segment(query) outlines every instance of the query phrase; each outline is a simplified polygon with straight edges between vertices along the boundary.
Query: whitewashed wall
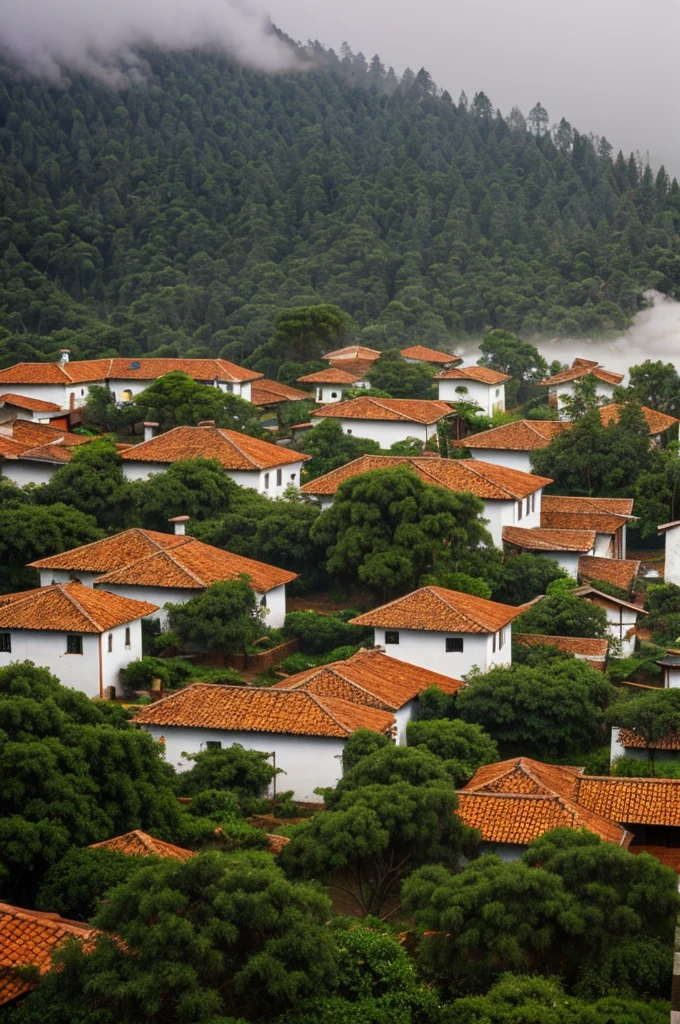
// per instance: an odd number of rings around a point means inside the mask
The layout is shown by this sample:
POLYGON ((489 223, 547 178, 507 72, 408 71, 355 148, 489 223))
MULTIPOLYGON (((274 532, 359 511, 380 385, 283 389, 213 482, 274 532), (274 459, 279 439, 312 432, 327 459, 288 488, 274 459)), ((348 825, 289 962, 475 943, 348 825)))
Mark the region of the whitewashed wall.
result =
POLYGON ((4 667, 15 661, 31 660, 36 666, 46 668, 56 676, 63 685, 79 691, 91 697, 100 697, 99 642, 99 634, 81 634, 83 643, 83 655, 66 654, 67 632, 41 630, 0 630, 0 632, 10 632, 12 653, 0 652, 0 667, 4 667))
POLYGON ((65 570, 39 569, 40 582, 40 586, 47 586, 53 583, 69 583, 75 576, 84 586, 92 586, 94 581, 102 573, 73 573, 65 570))
POLYGON ((338 402, 342 400, 343 392, 343 385, 339 384, 325 384, 316 386, 316 402, 320 404, 330 404, 338 402))
MULTIPOLYGON (((168 614, 164 607, 166 603, 183 604, 204 592, 201 588, 189 589, 118 585, 105 583, 95 588, 130 599, 150 602, 159 606, 159 610, 150 614, 145 618, 159 620, 162 630, 168 626, 168 614)), ((265 595, 256 591, 255 593, 258 604, 264 596, 269 611, 264 623, 271 628, 281 628, 285 619, 286 607, 285 584, 270 591, 265 595)))
MULTIPOLYGON (((563 395, 572 400, 575 393, 574 382, 567 382, 567 383, 552 386, 548 389, 550 396, 557 396, 557 408, 559 417, 562 421, 569 419, 564 404, 563 395)), ((600 400, 601 404, 607 404, 613 401, 615 386, 598 380, 596 390, 597 396, 600 400)))
MULTIPOLYGON (((299 487, 301 474, 302 462, 295 462, 268 470, 226 470, 227 475, 240 486, 254 489, 268 497, 273 498, 281 497, 289 486, 299 487), (280 469, 280 483, 278 471, 280 469)), ((123 474, 127 480, 135 480, 146 479, 155 474, 167 471, 171 464, 123 460, 123 474)))
POLYGON ((665 546, 665 557, 664 580, 667 583, 671 583, 680 586, 680 525, 668 529, 664 531, 665 546))
POLYGON ((374 633, 374 643, 384 648, 387 655, 408 663, 457 679, 468 673, 476 666, 483 674, 494 667, 511 665, 511 624, 504 628, 504 642, 501 649, 497 635, 495 654, 493 650, 493 636, 486 634, 465 634, 418 630, 399 630, 399 644, 385 644, 385 628, 375 628, 374 633), (446 637, 459 637, 463 639, 463 652, 446 652, 446 637))
POLYGON ((67 389, 64 384, 38 384, 18 383, 16 384, 1 386, 2 393, 10 393, 26 397, 54 403, 58 405, 63 409, 68 409, 68 400, 67 389))
MULTIPOLYGON (((340 419, 341 426, 344 433, 374 440, 384 449, 388 449, 392 444, 410 437, 414 437, 426 442, 437 434, 437 423, 426 425, 409 422, 403 422, 349 419, 340 419)), ((316 417, 312 413, 311 420, 312 424, 316 426, 323 422, 324 417, 316 417)))
MULTIPOLYGON (((544 557, 556 562, 566 573, 574 579, 577 579, 578 573, 578 562, 581 554, 577 552, 564 552, 556 551, 550 552, 544 551, 538 552, 532 552, 540 557, 544 557)), ((586 554, 593 554, 592 550, 586 554)))
POLYGON ((141 618, 117 627, 102 635, 101 639, 102 661, 102 687, 104 692, 108 686, 113 686, 117 689, 116 696, 120 696, 120 671, 126 667, 129 663, 142 658, 142 633, 141 618), (130 643, 127 647, 125 642, 126 628, 130 629, 130 643), (112 651, 108 651, 108 639, 110 635, 112 639, 112 651))
MULTIPOLYGON (((108 385, 115 402, 127 401, 135 397, 154 383, 154 379, 122 378, 110 379, 108 385)), ((226 382, 218 382, 217 387, 222 391, 233 394, 247 401, 251 401, 251 382, 235 382, 229 388, 226 382)))
POLYGON ((477 381, 462 379, 444 379, 437 382, 439 387, 438 396, 440 400, 449 402, 464 401, 474 402, 480 407, 479 414, 491 417, 494 411, 505 411, 505 384, 490 385, 477 381), (457 393, 456 388, 466 387, 467 393, 457 393))
POLYGON ((506 449, 471 449, 469 451, 472 458, 481 461, 528 473, 532 473, 530 458, 532 453, 529 451, 517 451, 506 449))
POLYGON ((26 459, 4 459, 0 465, 0 475, 22 487, 32 483, 37 485, 47 483, 51 479, 62 464, 26 459))
POLYGON ((637 624, 638 614, 634 609, 623 607, 598 596, 584 598, 605 609, 607 618, 609 635, 615 640, 621 642, 621 657, 627 657, 633 654, 635 647, 635 636, 627 638, 627 633, 637 624))

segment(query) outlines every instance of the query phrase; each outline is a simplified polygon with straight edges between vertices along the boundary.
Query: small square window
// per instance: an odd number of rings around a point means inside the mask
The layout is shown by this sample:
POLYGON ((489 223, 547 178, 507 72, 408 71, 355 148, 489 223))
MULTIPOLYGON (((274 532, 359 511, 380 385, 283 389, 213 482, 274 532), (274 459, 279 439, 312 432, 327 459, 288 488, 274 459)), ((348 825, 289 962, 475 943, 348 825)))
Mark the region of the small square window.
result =
POLYGON ((113 636, 110 632, 108 635, 108 653, 112 652, 113 648, 113 636))
POLYGON ((337 392, 331 392, 331 398, 336 398, 337 396, 337 392))
POLYGON ((495 393, 495 397, 499 397, 500 393, 500 389, 496 389, 495 393))
POLYGON ((499 638, 499 650, 502 649, 505 643, 505 630, 501 629, 498 634, 499 638))
POLYGON ((463 638, 455 637, 447 637, 445 641, 445 649, 447 653, 462 653, 464 648, 463 642, 463 638))
POLYGON ((221 741, 210 740, 212 741, 206 741, 206 750, 218 750, 222 748, 221 741))
POLYGON ((351 435, 353 430, 348 428, 346 432, 349 435, 351 435))
POLYGON ((11 634, 7 632, 3 633, 0 633, 0 652, 7 653, 11 653, 11 634))
POLYGON ((74 655, 82 655, 83 651, 82 644, 82 636, 78 635, 67 635, 66 653, 74 655))
POLYGON ((276 476, 276 482, 277 486, 281 486, 282 482, 282 469, 277 469, 276 476))
POLYGON ((125 632, 125 647, 130 649, 131 645, 131 632, 130 627, 126 627, 125 632))
POLYGON ((399 644, 399 631, 389 631, 389 630, 385 632, 385 644, 399 644))

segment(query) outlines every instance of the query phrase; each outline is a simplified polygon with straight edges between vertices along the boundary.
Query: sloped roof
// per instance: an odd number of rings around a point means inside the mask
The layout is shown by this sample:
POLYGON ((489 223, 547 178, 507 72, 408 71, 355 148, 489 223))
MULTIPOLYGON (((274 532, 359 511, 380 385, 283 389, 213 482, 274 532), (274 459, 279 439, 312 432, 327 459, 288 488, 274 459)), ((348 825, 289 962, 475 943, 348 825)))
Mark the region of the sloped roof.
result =
POLYGON ((580 556, 577 570, 579 582, 588 582, 592 580, 600 580, 611 584, 625 590, 630 590, 641 566, 640 560, 614 559, 591 556, 580 556))
POLYGON ((77 582, 63 584, 56 584, 27 591, 0 596, 0 629, 56 630, 61 632, 84 633, 101 633, 150 614, 158 610, 158 605, 94 590, 77 582))
POLYGON ((604 513, 623 516, 629 518, 632 514, 634 499, 589 497, 583 496, 573 496, 545 495, 542 500, 542 511, 559 513, 604 513))
POLYGON ((445 366, 453 363, 462 361, 462 357, 436 350, 420 345, 415 345, 400 350, 400 355, 406 359, 413 359, 423 362, 436 364, 445 366))
POLYGON ((79 435, 48 425, 26 420, 15 419, 0 424, 0 435, 9 437, 23 446, 25 450, 54 443, 62 444, 67 447, 76 447, 88 443, 94 439, 92 436, 79 435))
POLYGON ((340 384, 351 385, 361 380, 361 377, 347 372, 347 371, 338 367, 331 367, 327 369, 303 376, 297 379, 297 383, 320 384, 340 384))
POLYGON ((356 345, 352 345, 336 350, 327 353, 322 356, 323 359, 328 360, 360 359, 374 361, 380 357, 381 352, 364 346, 356 345))
POLYGON ((435 375, 434 380, 445 380, 449 379, 460 380, 471 380, 491 385, 504 383, 512 379, 511 376, 484 366, 471 366, 467 367, 456 367, 445 370, 435 375))
POLYGON ((300 390, 281 383, 263 378, 251 384, 251 400, 254 405, 261 406, 274 405, 286 401, 299 401, 309 399, 309 394, 300 390))
POLYGON ((396 723, 391 713, 333 697, 320 698, 306 691, 197 683, 142 709, 135 717, 136 724, 268 733, 345 738, 358 728, 366 728, 379 733, 389 733, 396 723))
POLYGON ((330 696, 395 712, 430 686, 435 686, 447 693, 455 693, 465 684, 460 680, 455 680, 432 671, 414 666, 388 656, 380 650, 369 650, 363 649, 348 659, 306 670, 282 680, 274 685, 278 689, 303 689, 323 699, 330 696))
POLYGON ((168 463, 200 457, 210 459, 216 459, 228 470, 254 470, 271 468, 303 461, 311 457, 302 453, 292 452, 280 446, 237 432, 212 426, 198 427, 180 426, 132 447, 121 453, 121 458, 125 461, 168 463))
MULTIPOLYGON (((645 742, 644 738, 633 729, 619 729, 618 736, 619 743, 624 747, 628 748, 645 749, 648 747, 655 750, 680 750, 680 733, 669 734, 661 739, 649 744, 645 742)), ((649 689, 658 689, 655 687, 649 687, 649 689)))
POLYGON ((34 984, 17 976, 14 969, 28 965, 35 966, 42 975, 51 968, 51 958, 53 953, 71 937, 85 943, 94 939, 99 933, 88 924, 65 919, 56 914, 37 911, 0 903, 0 1005, 4 1005, 35 988, 34 984))
POLYGON ((528 551, 551 552, 569 551, 574 552, 588 552, 594 548, 596 536, 594 530, 568 529, 559 529, 507 527, 502 528, 502 536, 503 542, 528 551))
POLYGON ((339 486, 350 477, 373 470, 407 466, 425 482, 457 492, 467 491, 482 499, 493 500, 518 500, 553 482, 549 479, 478 460, 443 459, 436 456, 381 456, 365 455, 303 485, 300 491, 314 495, 335 494, 339 486))
POLYGON ((612 513, 597 512, 557 512, 541 507, 541 528, 561 530, 594 531, 598 533, 614 535, 625 526, 629 518, 616 515, 612 513))
POLYGON ((131 528, 115 535, 54 555, 30 563, 30 567, 41 569, 57 569, 76 572, 103 573, 141 559, 160 550, 166 550, 188 541, 187 537, 136 528, 131 528))
POLYGON ((71 361, 64 363, 20 363, 0 371, 0 384, 54 384, 91 383, 113 379, 118 380, 136 379, 153 380, 170 372, 181 371, 200 381, 246 382, 258 379, 264 375, 236 365, 224 359, 141 358, 120 358, 71 361))
POLYGON ((513 632, 513 642, 528 647, 543 645, 553 646, 564 652, 585 658, 605 659, 608 649, 608 641, 604 639, 581 638, 569 637, 549 636, 534 634, 520 634, 513 632))
POLYGON ((633 825, 638 824, 680 826, 680 779, 604 777, 594 777, 584 776, 579 785, 578 800, 581 805, 614 821, 633 825))
POLYGON ((480 767, 463 789, 467 791, 476 791, 551 794, 556 793, 570 800, 574 800, 577 794, 578 780, 582 774, 582 769, 571 766, 559 766, 546 764, 527 757, 516 757, 480 767))
POLYGON ((592 375, 602 382, 614 385, 621 383, 625 375, 606 370, 593 361, 576 359, 570 368, 539 382, 540 386, 554 386, 580 379, 592 375))
POLYGON ((453 446, 471 449, 483 449, 525 451, 531 451, 547 447, 556 436, 572 426, 571 422, 561 421, 538 421, 524 419, 516 421, 483 431, 455 442, 453 446))
POLYGON ((590 595, 596 596, 606 602, 610 602, 619 606, 628 608, 635 611, 639 615, 645 615, 650 614, 645 610, 636 604, 602 592, 591 586, 586 584, 578 587, 571 592, 573 595, 586 598, 590 595))
MULTIPOLYGON (((656 435, 666 430, 680 422, 676 417, 642 406, 641 410, 646 422, 651 435, 656 435)), ((600 419, 604 426, 608 426, 612 424, 618 423, 620 412, 623 407, 622 404, 612 403, 599 408, 600 419)))
POLYGON ((7 405, 32 411, 39 412, 62 412, 61 406, 54 403, 11 393, 7 393, 0 395, 0 406, 7 405))
POLYGON ((330 366, 335 369, 342 369, 361 380, 366 380, 368 374, 373 367, 375 360, 363 358, 344 358, 340 359, 329 359, 330 366))
POLYGON ((548 831, 558 827, 585 828, 599 836, 602 840, 614 842, 618 845, 627 846, 633 838, 624 828, 602 816, 595 814, 556 794, 536 794, 469 792, 463 791, 458 793, 459 806, 456 812, 466 825, 480 830, 483 842, 494 843, 527 845, 548 831))
POLYGON ((350 620, 351 624, 373 627, 397 628, 445 632, 483 634, 494 633, 510 622, 525 610, 525 606, 515 607, 487 600, 476 596, 439 587, 427 586, 350 620))
POLYGON ((329 417, 360 420, 394 421, 407 423, 430 424, 455 413, 450 404, 436 400, 421 400, 374 398, 367 395, 323 406, 312 413, 312 419, 329 417))
POLYGON ((132 856, 156 856, 166 859, 171 859, 183 862, 193 857, 195 852, 160 840, 140 830, 135 830, 89 846, 90 849, 106 849, 132 856))

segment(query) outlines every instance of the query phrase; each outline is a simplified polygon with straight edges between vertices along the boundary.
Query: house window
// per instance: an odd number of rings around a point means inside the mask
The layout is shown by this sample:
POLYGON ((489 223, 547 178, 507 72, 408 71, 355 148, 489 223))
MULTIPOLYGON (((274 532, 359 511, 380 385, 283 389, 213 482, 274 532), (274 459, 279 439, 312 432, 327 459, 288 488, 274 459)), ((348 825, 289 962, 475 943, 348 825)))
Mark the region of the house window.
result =
POLYGON ((531 508, 530 501, 530 497, 527 496, 526 501, 526 514, 529 515, 530 513, 531 508))
POLYGON ((269 486, 270 474, 265 472, 264 477, 264 490, 268 490, 269 486))
POLYGON ((206 741, 205 745, 207 750, 218 750, 222 748, 221 741, 209 740, 211 741, 206 741))
POLYGON ((385 631, 385 644, 399 644, 400 638, 399 631, 385 631))
POLYGON ((131 646, 131 632, 130 627, 125 627, 125 647, 129 649, 131 646))
POLYGON ((331 398, 336 398, 337 396, 337 392, 331 392, 331 398))
POLYGON ((112 633, 108 633, 108 652, 111 653, 113 649, 113 637, 112 633))
POLYGON ((346 432, 349 435, 353 434, 352 433, 352 429, 348 428, 346 432))
POLYGON ((294 481, 296 478, 296 473, 291 473, 290 476, 291 481, 294 481))
POLYGON ((535 500, 536 496, 534 491, 531 496, 531 511, 534 512, 535 510, 535 500))
POLYGON ((266 594, 261 597, 261 598, 259 603, 261 607, 267 608, 267 599, 266 594))
POLYGON ((517 503, 517 517, 520 521, 523 517, 523 504, 521 500, 517 503))
POLYGON ((7 632, 5 633, 0 633, 0 652, 7 653, 11 653, 11 634, 7 632))
POLYGON ((492 653, 496 654, 497 640, 497 635, 493 633, 492 644, 492 653))
POLYGON ((226 392, 229 393, 233 393, 234 389, 234 387, 232 383, 226 383, 225 388, 226 392))
POLYGON ((498 634, 499 640, 499 650, 502 649, 505 644, 505 630, 501 629, 498 634))
POLYGON ((464 649, 464 645, 463 638, 457 637, 447 637, 445 640, 445 647, 446 653, 462 653, 464 649))
POLYGON ((495 397, 499 397, 500 393, 500 389, 496 389, 495 392, 495 397))
POLYGON ((82 644, 82 636, 78 635, 67 635, 66 642, 66 653, 74 655, 82 655, 83 651, 82 644))
POLYGON ((281 486, 282 482, 282 469, 277 469, 276 476, 276 482, 277 486, 281 486))

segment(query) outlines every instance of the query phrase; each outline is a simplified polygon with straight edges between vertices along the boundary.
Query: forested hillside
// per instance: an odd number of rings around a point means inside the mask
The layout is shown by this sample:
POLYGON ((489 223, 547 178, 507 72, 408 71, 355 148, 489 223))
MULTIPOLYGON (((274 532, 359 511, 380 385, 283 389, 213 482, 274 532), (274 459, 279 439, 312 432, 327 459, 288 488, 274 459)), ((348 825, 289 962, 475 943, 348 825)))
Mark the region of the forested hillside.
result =
POLYGON ((66 343, 76 358, 100 354, 222 355, 240 362, 270 337, 275 316, 284 307, 317 302, 335 302, 354 317, 362 342, 382 348, 417 342, 434 346, 496 326, 524 334, 590 334, 626 326, 649 286, 677 295, 680 287, 680 190, 662 168, 656 175, 632 158, 614 157, 608 142, 579 135, 564 119, 555 128, 539 104, 526 121, 517 110, 504 120, 483 93, 457 104, 423 72, 397 80, 392 71, 346 52, 342 60, 318 47, 308 70, 273 76, 243 68, 216 54, 148 54, 149 78, 121 93, 77 76, 64 91, 0 68, 0 363, 50 358, 66 343))

